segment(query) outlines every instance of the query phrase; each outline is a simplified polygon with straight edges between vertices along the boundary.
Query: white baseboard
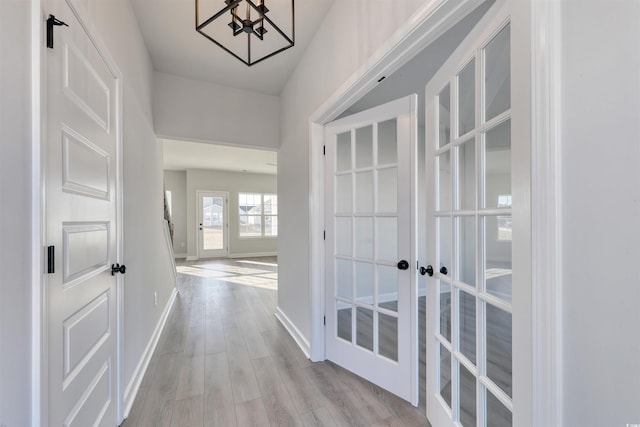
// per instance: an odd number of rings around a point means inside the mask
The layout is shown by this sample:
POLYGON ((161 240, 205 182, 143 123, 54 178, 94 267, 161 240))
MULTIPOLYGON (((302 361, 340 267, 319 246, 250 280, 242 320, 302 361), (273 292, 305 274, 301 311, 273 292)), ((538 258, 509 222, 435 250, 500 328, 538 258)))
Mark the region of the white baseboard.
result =
POLYGON ((185 253, 182 253, 178 254, 174 254, 174 258, 177 259, 184 259, 188 258, 188 255, 185 253))
POLYGON ((174 303, 177 293, 177 288, 174 288, 172 293, 165 307, 156 327, 134 372, 131 379, 124 390, 124 400, 123 405, 124 409, 123 416, 126 420, 128 416, 133 404, 143 378, 158 342, 174 303))
POLYGON ((229 253, 228 258, 245 258, 258 257, 277 256, 278 252, 262 252, 260 253, 248 253, 230 254, 229 253))
POLYGON ((276 317, 286 329, 303 352, 307 358, 310 358, 310 344, 279 307, 277 307, 275 314, 276 317))
POLYGON ((195 261, 200 259, 196 256, 186 256, 186 261, 195 261))

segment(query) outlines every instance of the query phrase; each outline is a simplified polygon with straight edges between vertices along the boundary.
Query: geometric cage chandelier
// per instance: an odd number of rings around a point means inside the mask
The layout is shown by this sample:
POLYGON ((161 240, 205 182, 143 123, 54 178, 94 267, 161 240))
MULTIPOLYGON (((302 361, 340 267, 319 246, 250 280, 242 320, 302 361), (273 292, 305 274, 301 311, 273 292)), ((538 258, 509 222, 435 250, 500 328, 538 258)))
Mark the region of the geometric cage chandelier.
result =
POLYGON ((256 64, 294 46, 295 42, 295 31, 294 0, 280 0, 269 0, 270 10, 263 0, 195 0, 196 22, 196 31, 229 53, 248 66, 256 64))

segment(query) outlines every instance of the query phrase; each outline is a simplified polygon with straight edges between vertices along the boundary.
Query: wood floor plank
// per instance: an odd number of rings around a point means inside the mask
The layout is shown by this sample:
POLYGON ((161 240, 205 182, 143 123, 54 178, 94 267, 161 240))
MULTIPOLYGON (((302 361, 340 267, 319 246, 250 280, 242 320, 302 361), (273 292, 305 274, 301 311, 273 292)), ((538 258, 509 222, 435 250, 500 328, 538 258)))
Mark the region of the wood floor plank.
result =
POLYGON ((210 320, 206 322, 205 330, 206 328, 205 337, 205 350, 206 354, 210 354, 224 352, 227 350, 225 342, 224 330, 222 324, 221 320, 210 320))
POLYGON ((206 328, 198 326, 196 327, 190 327, 186 339, 185 344, 184 355, 188 357, 202 356, 205 354, 206 328))
POLYGON ((249 401, 240 403, 236 405, 237 425, 240 427, 262 427, 269 426, 270 424, 263 402, 261 398, 259 398, 249 401))
POLYGON ((180 373, 176 395, 176 400, 181 400, 204 394, 204 382, 205 378, 204 373, 204 369, 205 355, 192 357, 185 356, 182 361, 182 365, 180 373))
POLYGON ((338 427, 338 426, 331 416, 330 412, 324 407, 321 407, 309 412, 302 414, 301 418, 305 427, 338 427))
POLYGON ((202 427, 204 422, 204 417, 203 394, 182 400, 177 400, 174 405, 171 423, 171 427, 202 427))
POLYGON ((205 385, 204 400, 205 404, 204 417, 204 426, 209 427, 227 427, 236 425, 236 417, 235 404, 233 401, 233 393, 229 373, 229 367, 226 353, 207 354, 205 357, 205 385))

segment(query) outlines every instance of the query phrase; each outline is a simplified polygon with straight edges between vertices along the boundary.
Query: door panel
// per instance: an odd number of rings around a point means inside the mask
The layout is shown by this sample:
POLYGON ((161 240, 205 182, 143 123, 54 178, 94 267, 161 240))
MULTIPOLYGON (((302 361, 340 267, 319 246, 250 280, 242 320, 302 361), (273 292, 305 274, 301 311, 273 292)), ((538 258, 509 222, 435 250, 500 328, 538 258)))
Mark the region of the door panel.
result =
POLYGON ((116 264, 119 245, 117 212, 118 206, 117 182, 119 170, 118 149, 120 130, 116 121, 118 93, 117 77, 90 38, 76 13, 65 0, 50 0, 50 12, 70 26, 55 28, 55 49, 47 49, 47 107, 46 216, 47 243, 55 247, 55 273, 46 275, 46 318, 48 342, 47 368, 48 386, 48 425, 88 426, 117 426, 118 394, 117 369, 117 284, 120 276, 111 275, 111 264, 116 264))
POLYGON ((417 127, 416 115, 417 97, 415 95, 336 121, 326 126, 326 232, 327 358, 417 405, 417 296, 415 270, 415 223, 416 196, 415 171, 417 127), (397 266, 402 259, 407 263, 401 270, 397 266))
POLYGON ((498 1, 490 10, 428 84, 426 88, 427 124, 426 147, 428 182, 427 230, 429 236, 428 254, 435 271, 428 281, 427 309, 427 414, 433 427, 461 425, 465 427, 510 426, 513 408, 512 337, 512 232, 510 69, 510 29, 509 2, 498 1))
POLYGON ((199 223, 198 230, 199 248, 198 252, 199 258, 223 257, 228 255, 228 228, 227 205, 228 195, 224 192, 212 192, 198 191, 198 207, 199 223))

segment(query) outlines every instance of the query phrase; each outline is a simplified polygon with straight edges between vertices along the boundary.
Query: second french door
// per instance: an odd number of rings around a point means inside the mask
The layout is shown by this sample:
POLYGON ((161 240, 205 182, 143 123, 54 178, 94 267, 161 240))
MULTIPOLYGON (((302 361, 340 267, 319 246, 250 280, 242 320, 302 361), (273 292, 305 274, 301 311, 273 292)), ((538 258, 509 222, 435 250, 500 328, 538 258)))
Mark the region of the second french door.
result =
POLYGON ((224 257, 228 256, 228 193, 223 192, 197 191, 198 209, 198 258, 224 257))

